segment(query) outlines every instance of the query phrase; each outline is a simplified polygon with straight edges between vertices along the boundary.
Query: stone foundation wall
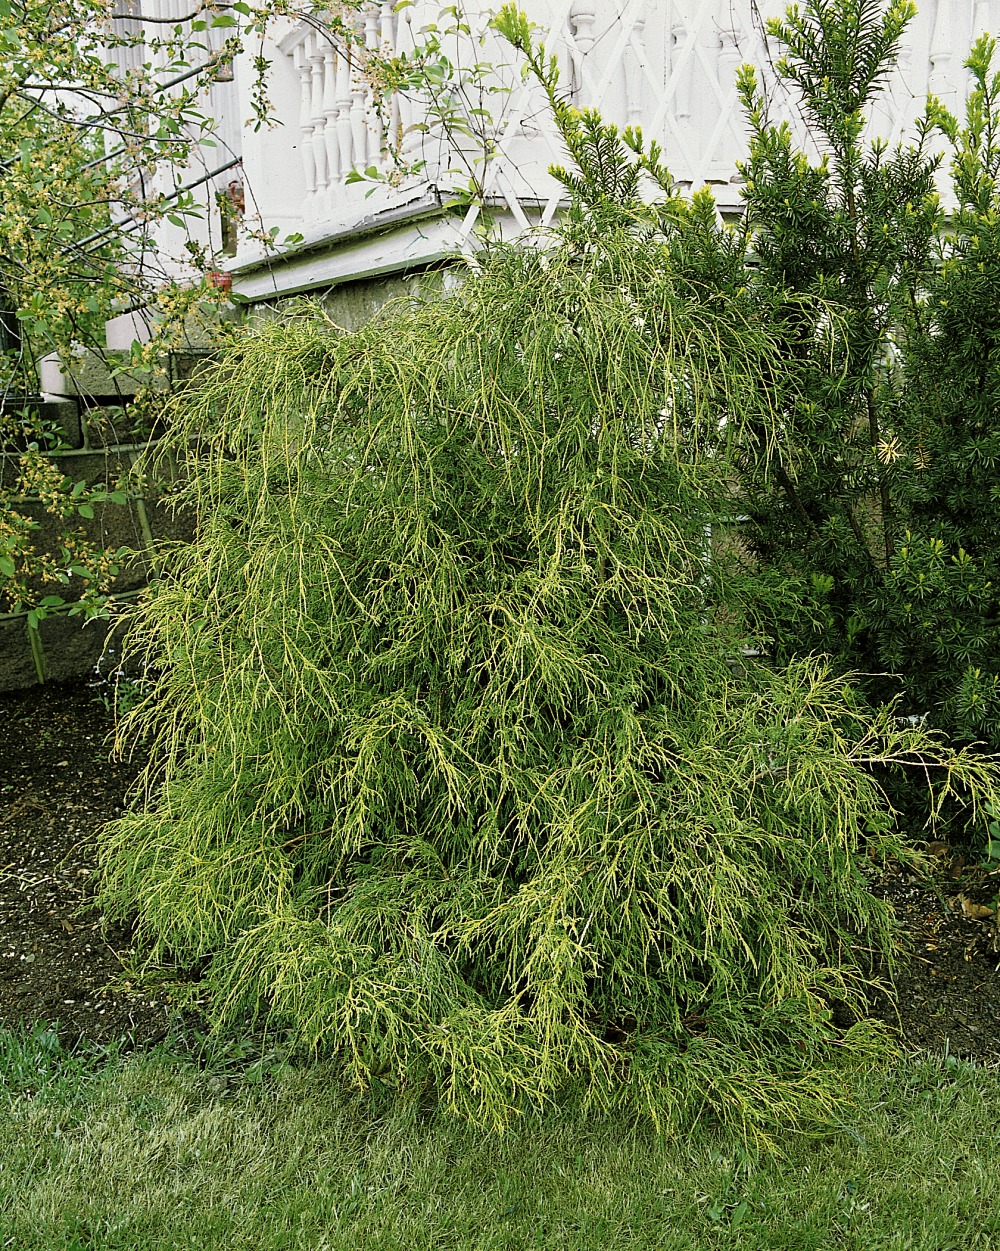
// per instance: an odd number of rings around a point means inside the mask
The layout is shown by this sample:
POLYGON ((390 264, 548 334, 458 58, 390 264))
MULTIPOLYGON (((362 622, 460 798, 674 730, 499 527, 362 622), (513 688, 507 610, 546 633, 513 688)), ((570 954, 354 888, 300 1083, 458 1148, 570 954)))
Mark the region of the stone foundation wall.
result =
MULTIPOLYGON (((84 353, 64 367, 51 357, 43 363, 41 374, 44 391, 40 416, 61 426, 66 449, 51 454, 62 473, 76 481, 111 487, 130 469, 140 453, 154 441, 159 431, 130 414, 129 406, 139 388, 152 380, 122 370, 128 354, 108 351, 84 353)), ((93 520, 77 519, 90 539, 112 550, 127 546, 136 556, 124 564, 112 588, 113 605, 124 606, 137 595, 148 579, 150 570, 150 540, 191 538, 191 521, 174 515, 172 509, 151 493, 147 496, 131 495, 125 505, 97 504, 93 520)), ((46 682, 80 679, 92 673, 104 649, 110 623, 55 611, 39 623, 37 634, 46 682)), ((38 683, 36 656, 32 647, 25 614, 0 614, 0 693, 21 689, 38 683)), ((18 511, 35 518, 40 524, 35 543, 42 550, 53 547, 59 527, 41 505, 30 502, 17 504, 18 511)), ((12 462, 4 461, 0 473, 13 473, 12 462)), ((170 378, 155 381, 154 386, 167 387, 170 378)))

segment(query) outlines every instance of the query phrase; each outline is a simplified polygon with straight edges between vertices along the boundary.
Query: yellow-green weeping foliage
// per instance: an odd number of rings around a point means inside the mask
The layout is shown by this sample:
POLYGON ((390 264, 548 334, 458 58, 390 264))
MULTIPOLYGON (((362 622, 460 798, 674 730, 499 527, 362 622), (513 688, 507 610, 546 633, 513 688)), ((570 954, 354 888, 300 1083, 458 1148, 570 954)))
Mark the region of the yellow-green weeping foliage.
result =
POLYGON ((499 1126, 518 1109, 569 1095, 648 1114, 668 1128, 705 1105, 757 1132, 836 1105, 840 1063, 872 1060, 886 1044, 869 1024, 835 1030, 830 1003, 860 1004, 869 951, 892 952, 890 911, 867 892, 862 864, 894 847, 893 822, 872 771, 878 761, 932 761, 941 783, 991 791, 991 767, 859 706, 849 686, 809 660, 780 672, 741 657, 741 572, 707 542, 705 526, 724 506, 728 478, 720 435, 764 420, 741 409, 740 375, 769 345, 749 319, 677 289, 654 242, 612 232, 584 247, 493 251, 459 290, 422 304, 395 306, 350 336, 315 314, 249 329, 178 416, 177 444, 198 432, 191 468, 201 539, 165 553, 165 575, 136 613, 132 648, 162 676, 123 734, 152 733, 157 754, 136 808, 104 833, 102 905, 114 915, 138 915, 141 941, 184 962, 204 961, 219 1019, 268 1012, 310 1046, 339 1056, 350 1079, 434 1093, 461 1113, 499 1126))

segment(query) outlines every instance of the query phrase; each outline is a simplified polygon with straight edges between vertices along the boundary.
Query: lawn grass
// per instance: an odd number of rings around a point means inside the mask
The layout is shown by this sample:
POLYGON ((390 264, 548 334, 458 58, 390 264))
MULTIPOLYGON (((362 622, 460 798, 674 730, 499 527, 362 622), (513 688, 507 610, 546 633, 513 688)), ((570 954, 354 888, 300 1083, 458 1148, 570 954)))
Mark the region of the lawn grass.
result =
POLYGON ((778 1155, 760 1155, 704 1124, 684 1140, 669 1140, 615 1121, 554 1113, 524 1122, 501 1139, 432 1113, 343 1094, 324 1066, 249 1070, 231 1060, 200 1067, 172 1054, 68 1056, 43 1030, 30 1037, 0 1036, 0 1247, 102 1251, 157 1248, 344 1249, 519 1251, 523 1248, 715 1250, 855 1248, 918 1251, 1000 1247, 1000 1073, 955 1061, 906 1061, 889 1074, 854 1079, 856 1105, 840 1125, 818 1136, 788 1135, 778 1155))

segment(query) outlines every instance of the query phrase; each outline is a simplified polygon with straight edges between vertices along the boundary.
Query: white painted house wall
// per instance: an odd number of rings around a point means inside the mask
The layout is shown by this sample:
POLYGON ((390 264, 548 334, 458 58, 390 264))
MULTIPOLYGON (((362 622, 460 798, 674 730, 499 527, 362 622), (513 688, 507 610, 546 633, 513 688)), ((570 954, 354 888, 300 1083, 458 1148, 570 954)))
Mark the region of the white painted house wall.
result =
MULTIPOLYGON (((383 274, 402 273, 470 250, 481 210, 443 211, 456 185, 467 181, 461 154, 431 127, 424 101, 401 94, 389 102, 384 120, 408 160, 426 162, 419 171, 394 185, 345 181, 352 170, 374 166, 389 174, 384 128, 349 46, 331 39, 318 22, 283 20, 264 43, 237 58, 232 82, 219 82, 210 91, 207 107, 219 121, 218 147, 201 156, 204 171, 241 156, 249 219, 284 236, 301 233, 304 242, 278 256, 250 239, 220 265, 233 273, 234 289, 257 300, 383 274), (255 131, 245 121, 252 116, 253 57, 263 54, 270 62, 269 81, 276 125, 255 131)), ((741 204, 737 163, 746 153, 745 133, 735 94, 735 70, 746 60, 762 68, 774 53, 763 36, 762 19, 784 12, 782 0, 521 0, 541 40, 559 59, 564 83, 578 106, 594 105, 618 125, 641 125, 646 136, 659 140, 674 178, 687 187, 711 186, 721 210, 735 212, 741 204)), ((464 4, 474 31, 483 32, 484 44, 451 41, 452 60, 491 62, 504 89, 486 101, 494 113, 497 154, 480 173, 493 216, 508 234, 551 221, 561 205, 560 187, 546 170, 563 156, 535 84, 522 82, 514 52, 487 29, 490 6, 479 0, 464 4)), ((907 34, 872 130, 894 143, 911 132, 929 91, 959 109, 968 84, 963 61, 978 33, 1000 30, 1000 0, 924 0, 907 34)), ((441 21, 441 0, 418 0, 397 10, 392 0, 369 0, 355 16, 357 39, 370 47, 404 54, 421 42, 426 25, 441 21)), ((152 16, 179 16, 187 0, 143 0, 143 10, 152 16)), ((780 89, 773 97, 773 114, 802 129, 780 89)), ((165 250, 180 249, 182 234, 167 227, 160 243, 165 250)), ((218 229, 210 202, 208 231, 217 242, 218 229)), ((224 186, 233 176, 225 172, 204 188, 224 186)))

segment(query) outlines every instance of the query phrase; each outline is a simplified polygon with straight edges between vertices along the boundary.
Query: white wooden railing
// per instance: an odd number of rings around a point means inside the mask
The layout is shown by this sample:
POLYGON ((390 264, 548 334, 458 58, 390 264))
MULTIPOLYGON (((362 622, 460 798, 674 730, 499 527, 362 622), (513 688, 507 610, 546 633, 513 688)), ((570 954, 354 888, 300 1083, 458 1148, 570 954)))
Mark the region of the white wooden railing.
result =
POLYGON ((367 4, 353 19, 353 39, 332 36, 322 22, 299 24, 280 43, 281 52, 292 61, 299 86, 298 124, 300 157, 305 188, 304 216, 311 220, 335 212, 343 195, 343 186, 352 170, 362 171, 372 166, 385 170, 389 148, 405 146, 416 118, 413 103, 400 93, 388 100, 382 110, 376 107, 374 93, 364 74, 366 52, 405 55, 413 51, 410 9, 396 11, 393 0, 367 4))
MULTIPOLYGON (((745 133, 735 94, 735 71, 744 60, 764 67, 773 55, 761 30, 761 19, 784 12, 783 0, 582 0, 522 0, 542 39, 559 56, 564 82, 580 105, 597 105, 607 118, 621 125, 637 125, 663 145, 668 166, 680 182, 694 186, 713 184, 721 204, 738 204, 737 161, 745 155, 745 133)), ((428 120, 421 101, 398 94, 379 115, 363 71, 365 49, 405 55, 413 49, 430 23, 446 24, 438 0, 420 0, 397 11, 391 0, 371 0, 355 18, 352 39, 332 38, 316 24, 300 23, 281 40, 280 50, 293 70, 298 86, 298 115, 285 121, 297 133, 304 222, 339 219, 364 198, 345 182, 352 170, 375 166, 388 175, 394 168, 387 151, 401 140, 407 156, 424 156, 423 179, 443 178, 449 155, 415 127, 428 120)), ((1000 28, 1000 0, 925 0, 906 34, 897 68, 874 118, 874 128, 892 143, 904 137, 921 111, 928 91, 959 107, 967 85, 963 61, 976 34, 1000 28)), ((560 155, 534 88, 508 73, 509 91, 492 98, 499 152, 484 176, 491 190, 520 219, 540 203, 551 213, 559 194, 545 168, 560 155)), ((492 36, 468 58, 509 64, 515 54, 492 36)), ((470 0, 473 29, 483 29, 488 12, 481 0, 470 0)), ((779 91, 774 113, 796 123, 790 104, 779 91)))
MULTIPOLYGON (((537 84, 522 81, 517 55, 487 25, 498 0, 457 0, 472 29, 472 36, 442 36, 453 65, 489 64, 495 93, 456 95, 457 110, 485 105, 493 116, 476 120, 494 147, 489 161, 468 136, 458 138, 437 123, 425 96, 401 91, 377 104, 366 62, 373 55, 407 57, 425 41, 428 27, 447 28, 446 0, 418 0, 398 8, 396 0, 365 0, 360 6, 329 0, 330 8, 350 28, 340 33, 320 15, 279 21, 262 46, 251 42, 235 64, 235 81, 212 85, 205 107, 218 121, 217 144, 192 163, 192 177, 236 154, 244 161, 248 229, 233 267, 239 270, 274 255, 262 242, 266 231, 279 239, 304 235, 306 244, 345 239, 409 206, 419 213, 433 188, 446 194, 474 174, 501 229, 511 232, 551 220, 563 202, 562 189, 547 169, 565 159, 537 84), (258 57, 266 63, 274 124, 251 128, 258 57)), ((774 84, 768 65, 778 50, 768 46, 761 21, 784 12, 787 0, 521 0, 541 42, 558 57, 563 85, 579 106, 593 105, 619 126, 638 125, 662 146, 666 164, 680 184, 695 188, 709 183, 722 210, 738 210, 741 200, 737 164, 746 154, 746 134, 735 91, 736 70, 743 62, 755 63, 774 84)), ((894 143, 910 135, 930 91, 959 112, 968 84, 963 63, 977 34, 1000 31, 1000 0, 918 0, 919 14, 906 31, 896 67, 874 114, 871 131, 894 143)), ((146 15, 168 17, 189 11, 187 0, 117 0, 121 22, 131 30, 146 15)), ((469 241, 480 209, 471 206, 456 239, 430 241, 420 254, 424 259, 469 241)), ((808 140, 789 98, 779 86, 772 94, 772 114, 790 122, 808 148, 808 140)), ((204 190, 207 240, 219 235, 214 196, 233 176, 229 173, 204 190)), ((184 238, 163 226, 162 249, 182 255, 184 238)), ((216 47, 226 31, 208 31, 205 43, 216 47)), ((122 56, 123 72, 138 54, 132 50, 122 56)), ((417 252, 406 252, 406 262, 418 263, 417 252)))

